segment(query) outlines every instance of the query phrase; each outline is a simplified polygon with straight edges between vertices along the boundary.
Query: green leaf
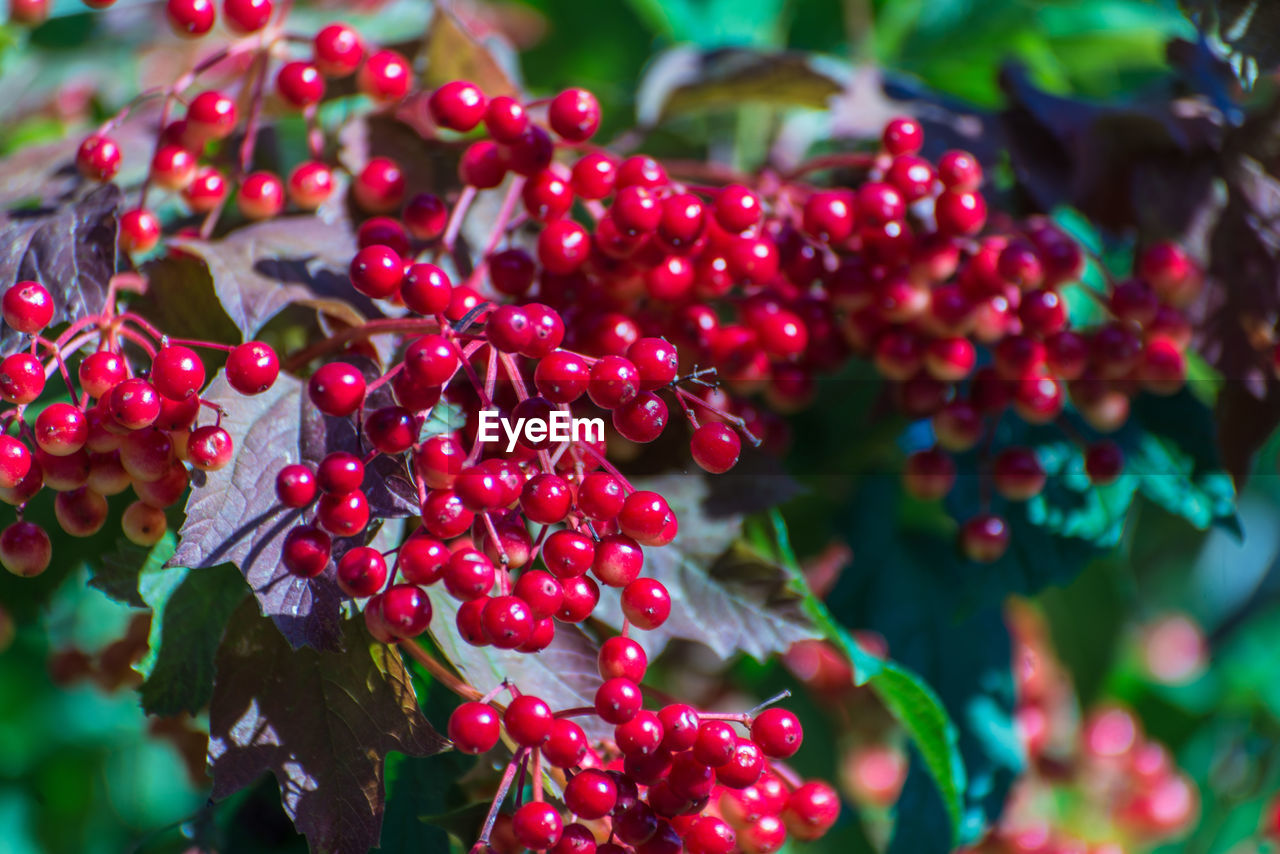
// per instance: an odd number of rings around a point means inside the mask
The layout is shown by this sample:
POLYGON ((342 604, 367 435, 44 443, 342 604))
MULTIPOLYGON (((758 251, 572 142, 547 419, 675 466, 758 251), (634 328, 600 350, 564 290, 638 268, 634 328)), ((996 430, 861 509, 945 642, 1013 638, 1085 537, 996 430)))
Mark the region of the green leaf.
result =
POLYGON ((243 579, 229 563, 209 569, 195 570, 180 567, 162 568, 163 562, 144 572, 140 586, 142 596, 153 610, 147 655, 133 667, 145 678, 139 690, 143 708, 149 714, 168 716, 184 712, 195 715, 208 704, 213 690, 214 658, 228 620, 249 591, 243 579))
POLYGON ((678 42, 689 42, 705 48, 733 45, 763 47, 779 43, 784 34, 781 22, 786 0, 628 0, 634 11, 652 30, 678 42))
POLYGON ((935 785, 950 823, 948 838, 956 838, 961 824, 962 797, 966 784, 966 770, 957 746, 957 732, 940 700, 930 687, 911 671, 893 662, 880 659, 863 649, 846 629, 835 621, 824 603, 809 590, 791 549, 785 523, 780 513, 776 509, 769 514, 781 564, 789 569, 794 587, 803 592, 804 607, 825 637, 844 651, 853 664, 856 684, 869 685, 893 716, 906 730, 935 785))
POLYGON ((175 552, 177 540, 172 531, 167 531, 161 541, 151 548, 136 545, 122 537, 118 540, 114 551, 102 555, 94 566, 89 584, 117 601, 140 608, 149 606, 142 592, 143 578, 160 570, 175 552))
POLYGON ((448 742, 435 732, 419 710, 410 676, 396 648, 373 641, 361 620, 347 620, 342 626, 342 652, 321 652, 308 648, 294 650, 269 619, 259 616, 255 601, 244 601, 233 617, 216 655, 216 677, 210 709, 209 753, 214 800, 222 800, 269 771, 277 778, 285 811, 316 852, 363 852, 378 844, 384 804, 383 776, 385 755, 392 750, 416 756, 428 756, 445 750, 448 742))

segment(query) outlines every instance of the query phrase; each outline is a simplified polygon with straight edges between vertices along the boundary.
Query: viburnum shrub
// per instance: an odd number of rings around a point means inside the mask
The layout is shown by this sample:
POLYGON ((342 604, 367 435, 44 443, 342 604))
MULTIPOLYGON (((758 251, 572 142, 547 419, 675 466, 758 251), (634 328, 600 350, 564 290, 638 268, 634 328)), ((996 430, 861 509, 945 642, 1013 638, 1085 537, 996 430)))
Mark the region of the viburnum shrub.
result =
MULTIPOLYGON (((649 686, 647 644, 734 630, 689 616, 681 545, 707 534, 674 489, 655 486, 651 453, 730 488, 789 449, 788 417, 813 405, 820 381, 868 364, 886 388, 885 407, 916 425, 900 456, 901 488, 912 499, 943 502, 959 566, 977 576, 1021 546, 1014 521, 1032 513, 1059 525, 1046 493, 1071 478, 1099 490, 1124 480, 1134 402, 1183 392, 1193 334, 1187 311, 1206 282, 1198 261, 1172 239, 1145 243, 1118 279, 1052 218, 1004 205, 975 154, 931 145, 916 118, 891 118, 871 146, 750 173, 603 144, 597 96, 577 86, 543 98, 473 80, 421 80, 421 62, 340 22, 298 34, 273 0, 168 0, 164 16, 179 37, 223 39, 162 90, 146 93, 85 135, 73 157, 83 183, 109 185, 136 166, 143 179, 108 216, 123 266, 90 305, 65 281, 16 280, 4 292, 0 496, 18 515, 0 534, 0 563, 17 576, 38 576, 58 557, 50 532, 29 519, 28 502, 49 489, 58 526, 74 538, 96 534, 119 503, 126 539, 148 549, 165 539, 172 509, 188 497, 186 518, 166 559, 197 572, 232 561, 283 635, 256 643, 372 652, 378 665, 355 682, 398 710, 408 735, 369 712, 379 743, 344 745, 377 757, 366 781, 381 819, 382 756, 390 749, 432 753, 398 649, 459 697, 446 728, 454 751, 487 757, 502 773, 477 785, 491 801, 472 852, 764 854, 823 837, 841 818, 837 789, 792 767, 806 738, 788 696, 680 698, 649 686), (164 276, 191 264, 207 266, 217 302, 243 337, 238 345, 167 335, 163 319, 198 312, 164 276), (353 226, 343 240, 223 270, 295 222, 308 230, 346 216, 353 226), (592 658, 572 703, 528 674, 522 655, 553 671, 592 658), (305 135, 305 154, 288 163, 259 150, 266 127, 305 135), (125 128, 158 99, 148 153, 129 151, 125 128), (371 122, 394 122, 419 148, 384 152, 371 122), (302 337, 272 326, 284 306, 320 315, 302 337), (1048 468, 1045 436, 1081 459, 1077 471, 1048 468), (337 127, 324 107, 341 96, 357 109, 337 127), (368 134, 369 151, 347 151, 350 130, 368 134), (496 675, 460 662, 478 653, 496 675)), ((938 700, 867 639, 837 629, 780 544, 768 600, 805 603, 803 638, 769 626, 794 673, 817 693, 859 677, 893 696, 887 704, 917 739, 932 732, 927 773, 945 779, 956 740, 938 700)), ((1106 777, 1097 808, 1149 841, 1183 829, 1196 804, 1185 778, 1124 710, 1102 709, 1084 724, 1080 776, 1106 777)), ((1058 730, 1035 679, 1020 673, 1017 717, 1031 759, 1047 767, 1058 730)), ((860 754, 850 787, 870 804, 891 804, 906 772, 899 753, 860 754)), ((247 713, 213 699, 210 754, 215 776, 247 713)), ((217 661, 219 677, 253 646, 228 633, 217 661)), ((999 850, 1067 851, 1033 846, 1002 825, 999 850)), ((736 643, 747 649, 757 627, 745 623, 736 643)), ((960 793, 946 804, 960 821, 960 793)))

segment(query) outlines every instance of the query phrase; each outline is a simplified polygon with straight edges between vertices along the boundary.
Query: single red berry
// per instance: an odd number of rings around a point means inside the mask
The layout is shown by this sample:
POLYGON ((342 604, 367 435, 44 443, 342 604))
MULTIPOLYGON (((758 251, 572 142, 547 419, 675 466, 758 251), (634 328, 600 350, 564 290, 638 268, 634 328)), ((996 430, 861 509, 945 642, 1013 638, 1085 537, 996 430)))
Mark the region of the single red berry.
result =
POLYGON ((364 54, 364 44, 359 34, 351 27, 342 23, 335 23, 326 26, 317 32, 313 40, 314 60, 315 65, 324 75, 335 78, 347 76, 356 70, 364 54))
POLYGON ((543 473, 532 478, 523 486, 520 498, 521 509, 530 521, 541 524, 556 524, 564 520, 572 506, 573 494, 569 484, 562 478, 555 474, 543 473))
POLYGON ((319 161, 306 161, 294 168, 289 175, 286 187, 289 199, 298 207, 307 210, 315 210, 331 196, 334 189, 333 173, 329 166, 319 161))
POLYGON ((788 758, 797 752, 803 739, 803 730, 799 720, 795 714, 785 709, 774 707, 765 710, 755 717, 751 725, 751 738, 766 756, 776 759, 788 758))
POLYGON ((611 520, 616 517, 624 505, 626 494, 621 482, 613 475, 601 472, 593 472, 586 475, 579 486, 577 497, 578 509, 589 518, 601 521, 611 520))
POLYGON ((550 272, 558 274, 572 273, 582 266, 590 255, 591 241, 589 234, 580 224, 570 220, 556 220, 545 227, 538 237, 537 250, 538 258, 543 267, 550 272))
POLYGON ((546 802, 534 801, 525 804, 518 808, 512 817, 512 827, 515 837, 523 847, 541 851, 547 850, 557 843, 563 831, 562 819, 556 809, 546 802))
POLYGON ((935 201, 935 213, 938 231, 944 234, 954 236, 967 236, 980 232, 986 221, 987 207, 984 197, 972 191, 946 190, 935 201))
POLYGON ((359 250, 352 260, 349 268, 349 272, 353 287, 360 293, 375 299, 384 299, 395 293, 400 289, 404 276, 404 264, 399 254, 388 246, 374 245, 359 250))
POLYGON ((645 391, 651 391, 667 385, 675 379, 678 373, 679 365, 678 352, 676 347, 664 339, 653 337, 645 337, 637 340, 628 348, 627 357, 636 367, 640 376, 640 388, 645 391))
POLYGON ((44 367, 40 360, 29 353, 14 353, 0 361, 0 394, 6 402, 22 405, 37 399, 44 389, 45 383, 44 367))
POLYGON ((216 19, 216 11, 212 0, 166 0, 166 17, 173 31, 178 35, 185 38, 197 38, 206 34, 212 29, 216 19))
POLYGON ((1041 493, 1047 480, 1047 476, 1034 450, 1029 448, 1011 447, 1001 451, 994 460, 992 472, 993 485, 1001 496, 1012 501, 1025 501, 1041 493))
POLYGON ((691 453, 694 460, 701 468, 712 473, 722 473, 732 469, 737 462, 741 451, 741 440, 736 431, 721 422, 709 422, 701 425, 693 432, 691 443, 691 453))
POLYGON ((213 425, 205 425, 192 431, 187 442, 187 458, 195 468, 204 471, 217 471, 229 464, 234 454, 234 443, 229 433, 223 428, 213 425))
POLYGON ((140 378, 132 378, 124 381, 113 389, 108 399, 104 398, 116 423, 129 430, 140 430, 153 424, 159 416, 161 409, 161 396, 149 382, 140 378))
POLYGON ((612 409, 630 402, 639 394, 641 380, 638 368, 629 360, 619 356, 606 355, 591 367, 587 392, 595 404, 605 409, 612 409))
POLYGON ((193 394, 203 386, 205 379, 205 371, 204 364, 194 350, 182 345, 170 345, 161 348, 153 358, 150 379, 155 388, 164 396, 172 400, 181 400, 193 394))
POLYGON ((441 542, 430 537, 418 535, 410 538, 402 545, 398 553, 397 564, 399 572, 407 581, 421 585, 433 584, 440 579, 451 555, 447 547, 441 542))
POLYGON ((191 210, 196 213, 207 213, 218 208, 227 196, 229 189, 225 176, 215 167, 199 167, 182 192, 183 198, 191 210))
POLYGON ((408 94, 413 78, 412 71, 406 58, 394 50, 384 49, 372 53, 365 61, 358 74, 358 85, 361 92, 378 102, 387 103, 400 100, 408 94))
POLYGON ((322 495, 317 508, 317 521, 327 531, 336 537, 348 537, 357 535, 367 527, 371 513, 366 496, 360 489, 345 493, 326 493, 322 495))
POLYGON ((186 118, 186 131, 193 143, 224 139, 233 132, 237 123, 237 112, 235 102, 223 93, 215 90, 198 93, 189 103, 186 118))
POLYGON ((626 637, 619 636, 610 638, 603 643, 598 654, 598 668, 603 679, 624 678, 637 683, 643 680, 648 664, 648 659, 642 647, 635 641, 626 637))
POLYGON ((923 129, 915 119, 907 117, 899 117, 891 120, 885 126, 882 136, 882 148, 888 153, 895 156, 910 154, 914 154, 922 148, 924 140, 923 129))
POLYGON ((63 402, 55 402, 44 409, 36 418, 33 431, 36 445, 47 454, 60 457, 75 453, 83 448, 88 438, 89 428, 84 412, 74 405, 63 402))
POLYGON ((798 839, 805 841, 811 841, 819 838, 827 832, 839 816, 840 808, 840 800, 835 790, 826 784, 818 781, 812 781, 797 787, 788 798, 783 815, 787 830, 798 839))
POLYGON ((224 0, 223 9, 228 26, 233 32, 243 34, 255 32, 265 27, 273 12, 273 0, 224 0))
POLYGON ((350 415, 360 407, 364 400, 366 385, 364 377, 355 366, 342 362, 331 362, 322 366, 313 374, 308 383, 308 392, 310 400, 320 411, 332 416, 343 417, 350 415))
POLYGON ((730 854, 738 850, 736 832, 727 822, 717 817, 708 815, 697 818, 692 824, 684 838, 685 850, 690 854, 730 854))
POLYGON ((727 231, 734 233, 740 233, 756 225, 761 219, 762 209, 759 197, 749 188, 736 184, 725 186, 716 197, 713 211, 717 223, 727 231))
POLYGON ((401 299, 410 310, 423 315, 435 315, 443 312, 448 308, 452 295, 452 284, 447 273, 435 265, 427 263, 414 263, 405 271, 400 290, 401 299))
POLYGON ((638 577, 643 567, 643 550, 636 541, 622 534, 611 534, 601 538, 595 545, 595 555, 591 568, 594 575, 603 583, 612 587, 626 587, 638 577))
POLYGON ((36 333, 45 328, 52 320, 55 308, 52 296, 41 284, 33 281, 20 281, 6 289, 1 302, 4 322, 17 331, 27 333, 36 333))
POLYGON ((1007 550, 1010 539, 1009 527, 1005 520, 995 515, 983 514, 969 520, 961 527, 961 547, 966 556, 971 560, 982 563, 991 563, 1002 557, 1007 550))
POLYGON ((460 182, 479 189, 491 189, 500 185, 506 176, 508 164, 497 144, 489 140, 479 140, 468 146, 459 161, 458 174, 460 182))
POLYGON ((585 89, 575 88, 563 91, 553 98, 548 109, 548 121, 553 131, 569 142, 582 142, 590 138, 598 129, 600 121, 600 106, 594 95, 585 89))
POLYGON ((591 152, 582 157, 573 165, 571 183, 575 194, 583 199, 592 200, 603 199, 613 192, 618 166, 617 160, 609 154, 602 152, 591 152))
POLYGON ((281 97, 289 106, 300 109, 319 103, 323 97, 325 89, 324 79, 316 66, 306 61, 292 61, 284 64, 277 73, 276 86, 281 97))
POLYGON ((278 500, 287 507, 300 508, 307 506, 315 499, 318 489, 315 476, 309 468, 301 464, 290 464, 282 468, 277 474, 275 487, 278 500))
POLYGON ((699 716, 693 707, 683 704, 672 704, 663 707, 657 715, 663 727, 663 736, 662 747, 673 753, 692 749, 696 743, 701 721, 699 716))
POLYGON ((395 160, 385 157, 372 157, 355 177, 352 184, 352 193, 359 206, 365 210, 374 213, 387 213, 397 210, 403 202, 406 184, 406 179, 400 166, 395 160))
POLYGON ((264 171, 249 173, 242 181, 237 198, 238 209, 247 219, 258 220, 274 217, 283 209, 285 200, 283 183, 279 177, 273 173, 264 171))
POLYGON ((327 493, 341 494, 357 490, 362 486, 365 475, 365 467, 360 458, 353 454, 343 451, 336 451, 327 455, 318 466, 316 474, 316 482, 320 489, 327 493))
POLYGON ((144 253, 154 248, 159 241, 161 230, 160 222, 153 212, 145 209, 135 209, 122 212, 119 221, 119 246, 126 253, 144 253))
POLYGON ((118 144, 110 136, 95 134, 86 138, 79 147, 76 157, 77 170, 87 179, 103 182, 109 181, 118 173, 122 157, 118 144))
POLYGON ((527 604, 517 596, 499 596, 487 599, 481 616, 484 633, 491 644, 500 649, 515 649, 527 641, 533 630, 534 618, 527 604))
POLYGON ((520 139, 529 125, 529 118, 523 106, 518 100, 507 96, 497 96, 488 102, 484 116, 485 129, 494 140, 500 143, 515 143, 520 139))
POLYGON ((510 736, 517 744, 527 747, 538 747, 550 737, 554 717, 550 708, 544 701, 532 695, 525 694, 512 699, 503 716, 503 722, 510 736))
POLYGON ((572 721, 564 718, 557 718, 553 723, 550 736, 542 747, 543 755, 554 767, 569 768, 579 765, 586 755, 588 748, 587 738, 581 727, 572 721))
POLYGON ((585 576, 578 576, 562 580, 563 599, 561 607, 555 618, 566 623, 579 623, 585 620, 594 612, 600 597, 599 588, 595 581, 585 576))
POLYGON ((44 572, 49 566, 52 556, 52 545, 48 534, 37 524, 21 520, 12 523, 0 533, 0 562, 8 572, 20 577, 34 577, 44 572))
POLYGON ((616 805, 618 796, 617 788, 611 775, 599 770, 588 768, 571 777, 564 789, 564 801, 569 810, 582 819, 592 820, 602 818, 610 814, 616 805))
POLYGON ((344 554, 337 564, 337 580, 344 593, 353 598, 366 598, 380 591, 387 581, 387 566, 380 552, 375 549, 361 546, 353 548, 344 554))
POLYGON ((670 595, 664 585, 655 579, 641 577, 632 582, 623 589, 621 600, 624 615, 630 623, 643 630, 651 630, 662 624, 670 614, 671 606, 670 595))
POLYGON ((494 748, 500 737, 499 715, 489 704, 477 702, 467 702, 458 706, 451 715, 448 724, 448 735, 455 748, 461 752, 474 755, 484 753, 494 748))
POLYGON ((421 240, 434 240, 443 234, 447 226, 449 208, 438 196, 428 193, 419 193, 410 198, 402 213, 403 224, 413 236, 421 240))
POLYGON ((282 547, 281 560, 287 571, 296 576, 304 578, 313 578, 323 572, 329 561, 331 542, 330 536, 318 528, 308 525, 300 525, 291 529, 286 536, 282 547))
MULTIPOLYGON (((493 563, 483 554, 473 549, 468 549, 453 553, 444 569, 443 579, 446 590, 457 599, 465 601, 486 597, 494 585, 496 575, 493 563)), ((471 511, 466 511, 469 516, 471 511)))
POLYGON ((968 152, 959 150, 952 150, 944 153, 938 160, 938 177, 948 189, 963 192, 976 191, 981 184, 983 177, 982 169, 976 158, 968 152))
POLYGON ((616 678, 605 681, 597 690, 594 705, 597 713, 605 722, 617 725, 632 720, 640 710, 643 698, 639 687, 633 681, 623 678, 616 678))
POLYGON ((398 638, 411 638, 420 636, 427 628, 434 613, 428 596, 420 587, 410 584, 396 584, 382 594, 381 607, 382 616, 392 634, 398 638))
POLYGON ((260 342, 247 342, 234 347, 229 353, 225 369, 226 377, 230 385, 238 392, 245 395, 255 395, 270 389, 279 375, 279 361, 274 349, 268 345, 260 342))
POLYGON ((13 489, 21 484, 32 468, 32 456, 28 447, 15 437, 0 434, 0 489, 13 489))
POLYGON ((440 126, 461 132, 467 132, 476 127, 485 116, 487 102, 484 94, 478 86, 467 81, 457 80, 442 85, 433 92, 428 101, 428 107, 434 121, 440 126))

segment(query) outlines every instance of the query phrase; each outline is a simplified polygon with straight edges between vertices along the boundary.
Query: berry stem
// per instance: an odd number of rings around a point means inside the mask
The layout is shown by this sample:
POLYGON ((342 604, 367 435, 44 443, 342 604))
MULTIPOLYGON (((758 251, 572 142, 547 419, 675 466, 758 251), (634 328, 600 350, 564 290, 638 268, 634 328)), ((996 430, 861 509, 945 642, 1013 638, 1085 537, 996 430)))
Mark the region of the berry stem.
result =
POLYGON ((518 749, 505 770, 478 838, 477 847, 484 851, 488 845, 491 834, 502 804, 505 800, 515 778, 517 770, 523 767, 529 748, 522 747, 518 749))
POLYGON ((465 700, 472 701, 480 700, 483 696, 481 692, 465 682, 451 672, 433 656, 414 641, 406 639, 399 642, 399 647, 404 650, 434 678, 449 690, 465 700))
POLYGON ((238 165, 241 177, 249 171, 256 145, 262 108, 265 99, 264 94, 269 62, 270 44, 265 44, 254 58, 254 74, 249 113, 246 123, 244 137, 240 148, 238 165))
POLYGON ((790 689, 784 689, 784 690, 747 711, 747 716, 752 718, 765 709, 782 701, 792 696, 790 689))
POLYGON ((436 319, 422 318, 395 318, 369 321, 359 326, 350 327, 317 342, 292 354, 284 360, 282 367, 285 371, 292 372, 299 370, 313 360, 326 354, 340 350, 353 341, 363 340, 377 335, 409 333, 421 334, 438 331, 441 327, 436 319))
POLYGON ((443 250, 447 253, 452 253, 458 235, 469 208, 477 195, 477 189, 472 186, 468 186, 463 189, 451 212, 442 241, 443 250))

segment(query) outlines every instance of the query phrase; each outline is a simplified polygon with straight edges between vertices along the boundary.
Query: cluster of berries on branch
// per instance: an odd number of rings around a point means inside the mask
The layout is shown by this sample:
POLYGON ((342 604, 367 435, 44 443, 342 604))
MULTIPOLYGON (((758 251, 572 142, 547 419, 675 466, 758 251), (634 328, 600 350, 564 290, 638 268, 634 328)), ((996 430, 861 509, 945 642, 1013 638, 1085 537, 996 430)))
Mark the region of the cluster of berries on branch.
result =
POLYGON ((234 454, 234 439, 220 426, 221 412, 199 395, 206 382, 206 366, 194 347, 226 351, 226 378, 238 392, 252 396, 273 385, 280 370, 275 352, 266 344, 251 342, 235 346, 170 338, 145 319, 115 305, 120 292, 145 286, 142 278, 126 273, 111 280, 104 311, 65 325, 54 338, 43 336, 58 309, 49 290, 36 281, 20 281, 7 289, 0 300, 5 325, 21 334, 18 346, 0 360, 0 398, 8 405, 0 413, 0 501, 18 508, 18 519, 0 532, 0 562, 9 572, 26 577, 38 575, 50 566, 53 550, 49 533, 37 523, 23 519, 23 507, 45 488, 55 493, 54 510, 58 526, 71 537, 89 537, 101 530, 108 517, 110 498, 132 490, 134 500, 125 507, 121 523, 124 535, 136 545, 153 546, 167 531, 165 509, 185 497, 192 470, 215 471, 229 464, 234 454), (66 390, 62 398, 40 400, 55 373, 66 390))

